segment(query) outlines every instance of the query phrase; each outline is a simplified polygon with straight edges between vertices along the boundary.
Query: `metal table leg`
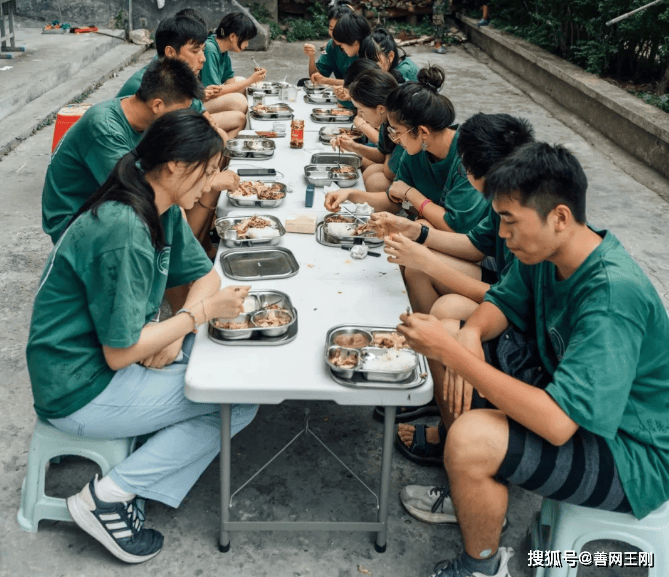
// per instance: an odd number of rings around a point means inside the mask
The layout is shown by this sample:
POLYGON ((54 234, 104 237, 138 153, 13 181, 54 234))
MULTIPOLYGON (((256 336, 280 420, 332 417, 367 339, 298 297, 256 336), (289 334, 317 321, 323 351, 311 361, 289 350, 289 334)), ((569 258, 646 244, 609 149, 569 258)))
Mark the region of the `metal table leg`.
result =
POLYGON ((377 533, 375 548, 377 552, 382 553, 386 551, 388 510, 391 467, 393 451, 393 443, 395 431, 395 421, 396 407, 384 406, 384 427, 383 448, 381 470, 381 482, 379 498, 379 508, 377 521, 383 524, 383 529, 377 533))
POLYGON ((229 532, 225 530, 226 523, 229 523, 230 511, 230 490, 231 454, 231 408, 230 404, 221 404, 221 441, 220 464, 221 502, 219 548, 219 552, 227 552, 230 548, 230 537, 229 532))

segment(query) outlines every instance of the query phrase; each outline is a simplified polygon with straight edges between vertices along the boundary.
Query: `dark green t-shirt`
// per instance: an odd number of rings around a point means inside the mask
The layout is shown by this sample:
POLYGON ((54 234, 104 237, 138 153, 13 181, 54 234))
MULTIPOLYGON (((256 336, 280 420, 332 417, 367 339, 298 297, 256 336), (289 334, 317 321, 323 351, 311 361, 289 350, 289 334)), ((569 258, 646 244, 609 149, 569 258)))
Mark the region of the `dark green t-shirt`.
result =
MULTIPOLYGON (((489 203, 478 190, 472 187, 463 171, 459 169, 461 161, 457 151, 457 143, 458 133, 456 132, 451 144, 448 154, 445 158, 434 162, 430 158, 430 154, 426 151, 421 151, 414 155, 410 155, 405 151, 400 161, 399 168, 396 174, 396 180, 400 180, 417 189, 426 197, 446 209, 444 220, 453 231, 461 233, 467 233, 478 224, 484 215, 489 203)), ((458 129, 454 125, 451 129, 458 129)))
POLYGON ((399 63, 396 69, 402 76, 406 82, 413 82, 417 81, 417 75, 420 69, 410 58, 406 58, 399 63))
POLYGON ((602 242, 568 279, 558 281, 556 265, 546 262, 531 266, 524 265, 516 258, 501 282, 491 287, 484 298, 499 308, 511 322, 524 331, 535 325, 538 348, 542 362, 553 378, 546 390, 570 418, 583 428, 604 438, 611 450, 625 492, 636 516, 640 519, 669 499, 669 353, 669 317, 653 285, 611 232, 604 231, 602 242))
POLYGON ((172 206, 161 217, 165 232, 166 247, 158 253, 152 245, 148 229, 131 208, 117 202, 108 202, 100 207, 97 219, 89 212, 83 214, 67 228, 49 256, 35 300, 26 354, 36 411, 42 418, 63 418, 86 405, 105 389, 115 374, 105 361, 102 345, 117 348, 126 348, 136 343, 145 324, 157 314, 166 288, 182 285, 202 277, 211 270, 212 265, 184 219, 178 206, 172 206))
POLYGON ((234 77, 234 73, 228 52, 221 52, 216 39, 216 34, 208 35, 204 48, 204 52, 206 60, 200 74, 200 78, 204 86, 217 85, 223 84, 229 79, 234 77))
POLYGON ((337 79, 344 79, 346 73, 351 64, 358 59, 357 55, 350 57, 331 40, 326 44, 326 52, 320 56, 316 64, 317 69, 323 76, 328 77, 332 75, 337 79))
POLYGON ((489 203, 484 218, 467 235, 472 244, 482 253, 495 259, 499 280, 505 274, 515 257, 511 251, 507 248, 505 240, 499 236, 500 217, 492 208, 489 203))
MULTIPOLYGON (((115 97, 118 98, 134 95, 139 90, 143 76, 148 66, 148 65, 134 73, 126 82, 119 91, 115 97)), ((193 98, 190 108, 199 112, 204 112, 205 108, 202 101, 193 98)))
POLYGON ((131 127, 120 105, 120 99, 113 99, 93 105, 68 131, 59 142, 48 167, 42 194, 42 229, 56 242, 70 219, 93 193, 106 181, 111 171, 119 159, 136 147, 143 135, 131 127))

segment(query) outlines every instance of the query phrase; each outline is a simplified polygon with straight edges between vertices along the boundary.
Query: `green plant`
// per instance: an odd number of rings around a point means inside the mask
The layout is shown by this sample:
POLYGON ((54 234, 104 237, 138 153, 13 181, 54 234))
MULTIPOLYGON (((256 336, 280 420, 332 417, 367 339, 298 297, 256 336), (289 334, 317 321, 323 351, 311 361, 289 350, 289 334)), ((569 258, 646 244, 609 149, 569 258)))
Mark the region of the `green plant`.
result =
POLYGON ((312 18, 297 20, 289 20, 284 23, 289 26, 286 34, 287 40, 290 42, 312 39, 324 38, 328 36, 328 29, 327 10, 325 6, 321 4, 313 4, 307 8, 312 18))
POLYGON ((652 93, 646 92, 633 92, 634 95, 642 99, 647 103, 652 105, 664 111, 665 112, 669 113, 669 94, 665 94, 661 96, 658 96, 652 93))
POLYGON ((252 2, 248 5, 248 9, 258 22, 269 25, 270 31, 270 38, 271 40, 275 39, 282 34, 281 26, 275 21, 272 18, 266 6, 258 3, 259 2, 252 2))
POLYGON ((120 10, 114 18, 114 25, 116 29, 122 29, 126 27, 125 24, 125 18, 124 11, 120 10))

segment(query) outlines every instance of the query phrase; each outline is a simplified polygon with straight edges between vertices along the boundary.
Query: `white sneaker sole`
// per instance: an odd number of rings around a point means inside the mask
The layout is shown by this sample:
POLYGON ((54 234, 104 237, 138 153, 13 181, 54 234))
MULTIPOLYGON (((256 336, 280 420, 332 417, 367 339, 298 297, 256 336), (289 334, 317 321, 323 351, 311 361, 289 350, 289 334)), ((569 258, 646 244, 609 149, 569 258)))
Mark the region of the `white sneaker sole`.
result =
POLYGON ((458 524, 455 515, 449 515, 442 513, 434 513, 422 510, 402 502, 407 511, 416 518, 424 522, 431 524, 444 524, 448 523, 453 524, 458 524))
POLYGON ((141 563, 149 560, 156 556, 160 551, 160 549, 154 553, 146 556, 141 556, 133 555, 125 551, 116 543, 114 539, 100 524, 98 520, 82 501, 78 494, 67 498, 67 508, 74 521, 79 527, 98 541, 111 553, 119 559, 127 563, 141 563))

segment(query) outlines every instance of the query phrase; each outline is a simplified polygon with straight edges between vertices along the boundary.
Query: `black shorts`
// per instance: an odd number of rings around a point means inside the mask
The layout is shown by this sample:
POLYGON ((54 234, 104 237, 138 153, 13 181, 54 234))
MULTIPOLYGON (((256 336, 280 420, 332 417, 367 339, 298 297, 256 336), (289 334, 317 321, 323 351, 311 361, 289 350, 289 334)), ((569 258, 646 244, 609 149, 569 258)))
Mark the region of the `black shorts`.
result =
MULTIPOLYGON (((631 512, 631 506, 623 490, 611 451, 603 438, 579 427, 571 439, 558 448, 512 419, 508 419, 509 425, 509 439, 506 454, 496 477, 498 481, 519 486, 545 497, 587 507, 620 512, 631 512)), ((483 344, 486 362, 519 380, 543 389, 551 382, 551 376, 542 366, 535 340, 527 338, 511 324, 500 336, 483 344)), ((496 408, 474 390, 471 408, 496 408)))
POLYGON ((499 279, 498 271, 496 269, 496 261, 491 257, 486 257, 481 263, 481 281, 487 284, 492 285, 497 283, 499 279))

